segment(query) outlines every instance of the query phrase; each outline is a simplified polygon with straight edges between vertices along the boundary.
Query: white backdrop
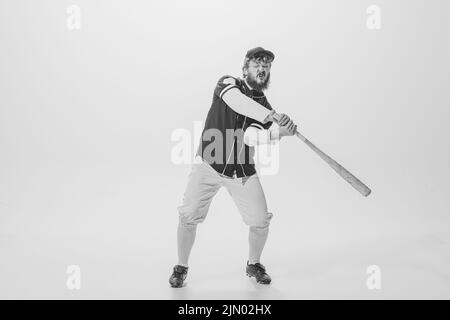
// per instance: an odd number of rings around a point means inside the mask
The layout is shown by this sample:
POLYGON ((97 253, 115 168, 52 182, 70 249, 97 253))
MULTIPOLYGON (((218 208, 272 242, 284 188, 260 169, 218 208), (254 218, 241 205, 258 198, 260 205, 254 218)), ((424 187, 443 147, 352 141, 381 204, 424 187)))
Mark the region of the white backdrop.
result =
POLYGON ((251 299, 356 298, 360 299, 399 298, 450 298, 449 135, 450 34, 449 1, 331 1, 110 1, 2 1, 0 10, 0 298, 105 298, 176 299, 218 298, 251 299), (298 130, 369 185, 373 191, 367 199, 358 194, 297 138, 285 138, 280 145, 280 172, 261 178, 273 219, 268 241, 262 259, 274 281, 268 288, 256 285, 244 275, 247 252, 247 230, 228 194, 222 189, 213 201, 207 220, 200 227, 191 258, 187 288, 176 290, 169 288, 168 278, 176 261, 177 207, 181 201, 190 167, 171 162, 172 132, 181 128, 193 131, 194 121, 203 121, 210 106, 214 87, 220 75, 239 75, 246 50, 260 45, 275 52, 270 88, 267 95, 275 110, 289 114, 300 125, 298 130), (66 286, 69 265, 79 265, 81 272, 81 289, 72 291, 66 286), (381 289, 372 291, 366 286, 368 266, 377 265, 381 273, 381 289), (381 8, 381 30, 370 30, 366 25, 370 4, 381 8), (80 7, 81 29, 70 30, 67 25, 69 5, 80 7))

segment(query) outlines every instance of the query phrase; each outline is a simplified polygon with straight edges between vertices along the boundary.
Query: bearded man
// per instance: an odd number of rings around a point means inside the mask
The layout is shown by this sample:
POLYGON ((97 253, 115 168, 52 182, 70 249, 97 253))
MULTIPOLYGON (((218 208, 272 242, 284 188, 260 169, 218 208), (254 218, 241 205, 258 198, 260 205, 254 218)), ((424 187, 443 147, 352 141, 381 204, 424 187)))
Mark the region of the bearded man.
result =
POLYGON ((268 209, 263 189, 256 171, 253 157, 255 145, 270 143, 295 134, 297 127, 286 114, 276 114, 263 92, 269 87, 271 66, 275 57, 273 53, 260 47, 247 51, 242 69, 243 78, 224 76, 220 78, 214 91, 212 103, 207 116, 197 154, 202 159, 201 163, 194 163, 189 176, 182 203, 178 208, 179 220, 177 233, 178 259, 169 280, 171 286, 177 288, 182 287, 188 271, 188 260, 195 238, 198 223, 203 222, 206 217, 211 201, 221 187, 225 187, 237 206, 244 222, 249 228, 249 254, 245 269, 248 276, 254 277, 259 284, 270 284, 271 278, 267 273, 265 266, 259 261, 268 236, 270 221, 273 215, 268 209), (278 122, 278 128, 271 128, 273 122, 278 122))

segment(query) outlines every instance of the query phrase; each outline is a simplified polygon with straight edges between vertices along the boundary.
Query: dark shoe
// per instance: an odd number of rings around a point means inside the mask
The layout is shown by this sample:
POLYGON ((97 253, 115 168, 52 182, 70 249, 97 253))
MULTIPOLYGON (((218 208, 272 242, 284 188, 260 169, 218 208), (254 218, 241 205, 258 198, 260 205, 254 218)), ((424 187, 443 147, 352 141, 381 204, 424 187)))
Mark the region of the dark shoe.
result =
POLYGON ((173 269, 173 272, 169 280, 171 287, 175 288, 179 288, 183 286, 183 283, 186 278, 187 274, 188 268, 180 265, 176 265, 173 269))
POLYGON ((266 273, 266 269, 265 268, 262 264, 258 263, 254 264, 249 264, 247 260, 246 272, 247 276, 256 278, 257 283, 264 284, 270 284, 271 280, 270 276, 266 273))

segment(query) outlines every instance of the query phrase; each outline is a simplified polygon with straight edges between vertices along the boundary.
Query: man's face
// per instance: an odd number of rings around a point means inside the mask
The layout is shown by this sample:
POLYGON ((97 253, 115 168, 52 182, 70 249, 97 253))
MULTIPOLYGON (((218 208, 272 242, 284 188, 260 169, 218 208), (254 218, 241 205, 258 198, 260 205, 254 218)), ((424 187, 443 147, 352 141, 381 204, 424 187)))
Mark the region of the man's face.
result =
POLYGON ((260 91, 266 90, 269 84, 270 77, 271 63, 267 58, 261 57, 263 58, 253 58, 249 61, 248 66, 249 67, 244 70, 244 74, 246 74, 246 79, 249 85, 254 89, 260 91))

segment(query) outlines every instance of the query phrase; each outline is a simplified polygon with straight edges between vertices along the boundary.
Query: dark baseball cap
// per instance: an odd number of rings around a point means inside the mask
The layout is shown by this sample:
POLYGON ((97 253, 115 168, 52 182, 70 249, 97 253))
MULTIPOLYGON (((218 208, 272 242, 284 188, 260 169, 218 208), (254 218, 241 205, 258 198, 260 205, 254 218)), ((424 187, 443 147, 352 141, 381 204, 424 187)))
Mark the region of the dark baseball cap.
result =
POLYGON ((245 58, 250 60, 251 59, 255 57, 266 56, 269 58, 269 62, 271 62, 273 61, 275 57, 273 53, 272 52, 261 47, 255 47, 257 48, 250 49, 247 53, 245 57, 245 58))

